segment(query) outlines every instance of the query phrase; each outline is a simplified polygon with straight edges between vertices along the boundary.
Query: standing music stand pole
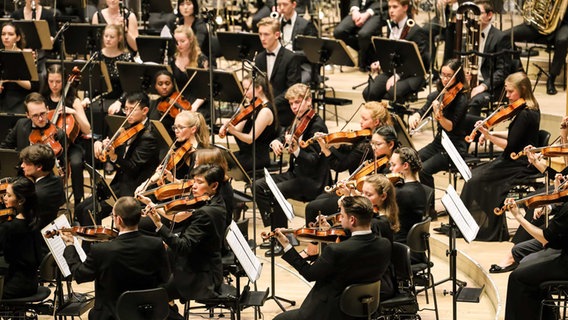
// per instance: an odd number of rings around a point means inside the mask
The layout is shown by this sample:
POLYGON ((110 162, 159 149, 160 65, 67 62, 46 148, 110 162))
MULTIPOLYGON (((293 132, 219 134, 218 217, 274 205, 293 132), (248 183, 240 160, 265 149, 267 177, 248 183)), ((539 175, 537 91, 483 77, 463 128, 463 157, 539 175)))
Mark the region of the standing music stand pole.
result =
MULTIPOLYGON (((289 221, 292 221, 294 217, 292 206, 285 198, 280 191, 266 168, 264 168, 265 178, 269 188, 272 195, 271 199, 275 199, 277 203, 273 203, 271 207, 273 208, 276 204, 280 206, 282 210, 285 214, 289 221)), ((293 306, 295 305, 295 301, 276 296, 275 287, 276 289, 275 280, 275 257, 274 250, 276 238, 271 236, 270 248, 272 253, 271 258, 271 291, 269 297, 266 299, 273 299, 282 311, 287 311, 282 304, 281 301, 285 302, 293 306)), ((271 228, 274 222, 274 214, 273 209, 270 215, 270 223, 271 228)))

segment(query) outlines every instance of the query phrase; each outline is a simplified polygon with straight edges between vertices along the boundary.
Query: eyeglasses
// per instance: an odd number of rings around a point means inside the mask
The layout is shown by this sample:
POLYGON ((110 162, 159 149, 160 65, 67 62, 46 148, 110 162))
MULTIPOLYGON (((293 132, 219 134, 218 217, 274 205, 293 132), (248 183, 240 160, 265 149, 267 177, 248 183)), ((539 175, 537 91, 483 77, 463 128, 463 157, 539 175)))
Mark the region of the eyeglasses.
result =
POLYGON ((189 128, 191 127, 187 126, 174 125, 171 127, 173 131, 178 131, 176 130, 182 131, 184 129, 189 128))
POLYGON ((46 118, 46 117, 48 113, 49 112, 40 112, 42 113, 31 115, 30 117, 35 120, 39 119, 40 118, 46 118))
POLYGON ((138 107, 135 107, 131 108, 123 108, 122 111, 124 114, 128 114, 134 111, 139 109, 138 107))
POLYGON ((440 76, 441 78, 450 79, 453 77, 453 74, 447 74, 441 73, 440 76))

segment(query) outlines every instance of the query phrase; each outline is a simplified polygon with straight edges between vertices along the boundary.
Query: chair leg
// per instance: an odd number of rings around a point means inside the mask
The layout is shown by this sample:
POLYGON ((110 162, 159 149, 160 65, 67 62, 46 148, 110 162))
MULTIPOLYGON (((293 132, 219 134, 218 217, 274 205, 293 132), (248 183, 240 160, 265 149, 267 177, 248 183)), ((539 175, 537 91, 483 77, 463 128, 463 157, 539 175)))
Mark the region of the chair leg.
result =
POLYGON ((434 304, 434 310, 435 312, 436 320, 439 320, 439 315, 438 310, 437 299, 435 289, 435 282, 432 274, 430 268, 428 269, 429 275, 429 281, 431 281, 431 285, 433 298, 434 304))

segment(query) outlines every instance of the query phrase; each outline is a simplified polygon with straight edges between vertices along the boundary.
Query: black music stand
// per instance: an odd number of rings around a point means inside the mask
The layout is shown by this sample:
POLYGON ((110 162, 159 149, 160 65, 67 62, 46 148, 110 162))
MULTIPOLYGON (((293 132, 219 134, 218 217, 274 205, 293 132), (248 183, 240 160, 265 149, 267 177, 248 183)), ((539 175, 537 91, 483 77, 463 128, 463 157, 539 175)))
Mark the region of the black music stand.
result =
POLYGON ((172 72, 169 65, 155 64, 141 64, 133 62, 120 62, 122 61, 116 63, 122 88, 124 92, 135 92, 142 91, 148 93, 157 94, 152 82, 156 73, 161 70, 172 72))
POLYGON ((234 72, 219 70, 213 70, 213 79, 210 79, 209 70, 192 68, 187 68, 186 72, 191 80, 194 73, 196 73, 189 85, 191 92, 199 98, 207 99, 209 96, 209 89, 210 83, 212 83, 213 89, 213 99, 217 101, 236 103, 240 103, 243 98, 243 89, 239 80, 234 72))
POLYGON ((0 149, 0 178, 9 177, 14 177, 18 176, 19 167, 20 161, 19 156, 19 152, 15 150, 11 149, 0 149))
POLYGON ((87 23, 71 23, 68 29, 64 31, 65 43, 65 53, 69 55, 86 55, 100 50, 103 32, 105 25, 101 24, 94 25, 87 23))
MULTIPOLYGON (((112 207, 118 198, 110 186, 102 175, 97 170, 93 170, 91 166, 84 162, 84 167, 93 178, 94 176, 95 186, 92 188, 96 188, 97 202, 105 201, 112 207)), ((101 208, 97 208, 98 211, 101 208)))
POLYGON ((53 49, 53 45, 51 41, 51 37, 50 30, 47 20, 14 20, 13 22, 22 32, 25 36, 26 44, 26 48, 34 50, 49 50, 53 49))
POLYGON ((174 39, 165 37, 145 35, 139 35, 136 40, 138 51, 140 57, 143 62, 152 62, 162 64, 166 60, 166 54, 168 59, 172 57, 176 50, 175 45, 174 39))
POLYGON ((257 33, 227 32, 218 31, 217 34, 218 39, 221 46, 221 51, 226 60, 242 60, 244 59, 253 60, 257 52, 263 51, 264 49, 257 33))
MULTIPOLYGON (((77 90, 86 91, 90 91, 88 78, 93 79, 92 84, 93 96, 111 91, 111 85, 108 70, 105 64, 98 61, 91 61, 90 66, 81 72, 81 77, 82 81, 78 84, 77 90)), ((82 70, 87 61, 77 60, 73 61, 64 61, 64 68, 65 72, 64 79, 68 79, 72 71, 75 66, 82 70)), ((50 60, 52 59, 46 61, 46 66, 54 64, 61 64, 61 60, 50 60)))
POLYGON ((2 113, 0 113, 0 141, 3 141, 9 132, 14 126, 18 120, 26 117, 26 115, 24 114, 2 113))
POLYGON ((226 160, 228 164, 229 172, 228 170, 227 175, 235 180, 245 182, 245 184, 250 185, 253 183, 250 177, 244 169, 236 157, 233 151, 221 145, 215 144, 214 146, 222 151, 223 155, 226 160))
POLYGON ((12 51, 0 50, 0 80, 24 80, 39 81, 38 73, 34 61, 33 53, 30 51, 12 51))
MULTIPOLYGON (((425 77, 426 71, 416 43, 411 41, 403 40, 394 40, 381 37, 372 37, 372 41, 376 55, 380 63, 381 68, 383 72, 391 74, 397 74, 403 79, 409 77, 425 77)), ((394 91, 394 97, 392 97, 392 101, 397 101, 396 86, 396 82, 395 80, 394 91)))

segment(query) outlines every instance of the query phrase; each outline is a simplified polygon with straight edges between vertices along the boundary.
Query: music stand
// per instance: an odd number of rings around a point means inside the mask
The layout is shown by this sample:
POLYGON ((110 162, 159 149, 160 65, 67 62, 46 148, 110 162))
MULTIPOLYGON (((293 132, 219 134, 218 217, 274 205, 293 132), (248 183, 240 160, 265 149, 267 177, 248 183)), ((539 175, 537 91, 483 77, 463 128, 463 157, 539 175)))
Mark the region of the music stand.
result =
MULTIPOLYGON (((105 201, 112 207, 118 198, 110 186, 102 175, 97 170, 93 170, 91 166, 84 162, 84 167, 93 178, 94 176, 95 185, 91 187, 96 188, 97 199, 94 201, 98 202, 105 201)), ((100 208, 96 209, 99 210, 100 208)))
POLYGON ((241 84, 236 75, 235 72, 230 71, 216 70, 213 71, 213 80, 210 82, 209 70, 192 68, 187 68, 186 71, 190 79, 195 71, 196 74, 190 84, 191 92, 199 98, 207 99, 209 96, 209 86, 211 82, 213 86, 213 96, 214 100, 219 101, 236 103, 240 103, 243 98, 243 90, 241 84))
POLYGON ((168 60, 164 58, 166 54, 168 59, 172 57, 176 50, 175 45, 174 39, 165 37, 145 35, 139 35, 136 39, 138 50, 139 55, 142 61, 145 62, 163 63, 168 60))
POLYGON ((0 80, 26 80, 37 81, 39 80, 37 69, 35 65, 33 54, 31 51, 12 51, 0 50, 0 80))
POLYGON ((229 172, 228 170, 227 175, 235 180, 245 182, 246 185, 252 185, 252 181, 250 177, 244 169, 236 157, 233 151, 221 145, 214 144, 214 146, 222 151, 223 155, 226 160, 228 164, 229 172))
MULTIPOLYGON (((98 61, 91 61, 90 66, 81 72, 81 79, 85 80, 90 78, 96 81, 91 81, 92 83, 93 96, 111 91, 111 86, 110 79, 107 67, 105 63, 98 61)), ((87 61, 76 60, 74 61, 64 61, 64 68, 65 72, 64 79, 68 79, 72 71, 75 66, 82 70, 87 61)), ((92 90, 89 87, 89 81, 80 81, 77 90, 86 91, 92 90)), ((53 60, 51 59, 46 61, 46 66, 54 64, 61 64, 61 60, 53 60)))
POLYGON ((118 71, 121 85, 124 92, 134 92, 143 91, 148 93, 157 94, 152 82, 156 73, 162 70, 169 71, 171 74, 171 69, 169 65, 155 64, 141 64, 133 62, 124 62, 120 61, 116 63, 118 71))
POLYGON ((13 22, 21 31, 25 36, 26 43, 26 47, 33 50, 49 50, 53 49, 53 45, 51 41, 51 37, 50 30, 49 26, 46 20, 14 20, 13 22))
MULTIPOLYGON (((153 127, 152 130, 158 133, 158 146, 159 150, 168 149, 173 142, 165 127, 160 121, 156 120, 150 120, 153 127)), ((121 126, 126 118, 127 117, 116 115, 106 115, 105 119, 109 127, 109 133, 114 134, 121 126)))
POLYGON ((14 126, 18 120, 26 117, 26 115, 24 114, 2 113, 0 113, 0 141, 3 141, 9 132, 14 126))
MULTIPOLYGON (((386 73, 399 75, 401 79, 412 77, 425 77, 426 73, 425 68, 416 43, 411 41, 403 40, 395 40, 374 36, 372 40, 376 55, 380 63, 381 69, 386 73)), ((394 96, 392 101, 396 101, 396 82, 395 80, 394 89, 394 96)))
POLYGON ((20 162, 19 156, 19 152, 15 150, 11 149, 0 149, 0 177, 16 177, 18 174, 20 162))
POLYGON ((148 7, 148 11, 151 12, 171 13, 173 12, 173 8, 171 4, 172 3, 168 1, 158 0, 142 0, 143 2, 147 2, 148 7))
POLYGON ((409 147, 415 150, 416 150, 404 123, 398 114, 394 113, 391 112, 391 116, 393 119, 394 127, 397 134, 397 139, 401 144, 402 146, 409 147))
POLYGON ((217 34, 221 47, 221 51, 226 60, 242 60, 244 59, 253 60, 256 53, 264 50, 258 34, 256 33, 230 32, 226 32, 218 31, 217 34))
POLYGON ((93 52, 98 51, 101 49, 102 36, 105 25, 103 24, 97 24, 95 25, 87 23, 71 23, 66 31, 64 31, 65 43, 65 53, 69 55, 86 55, 93 52))

